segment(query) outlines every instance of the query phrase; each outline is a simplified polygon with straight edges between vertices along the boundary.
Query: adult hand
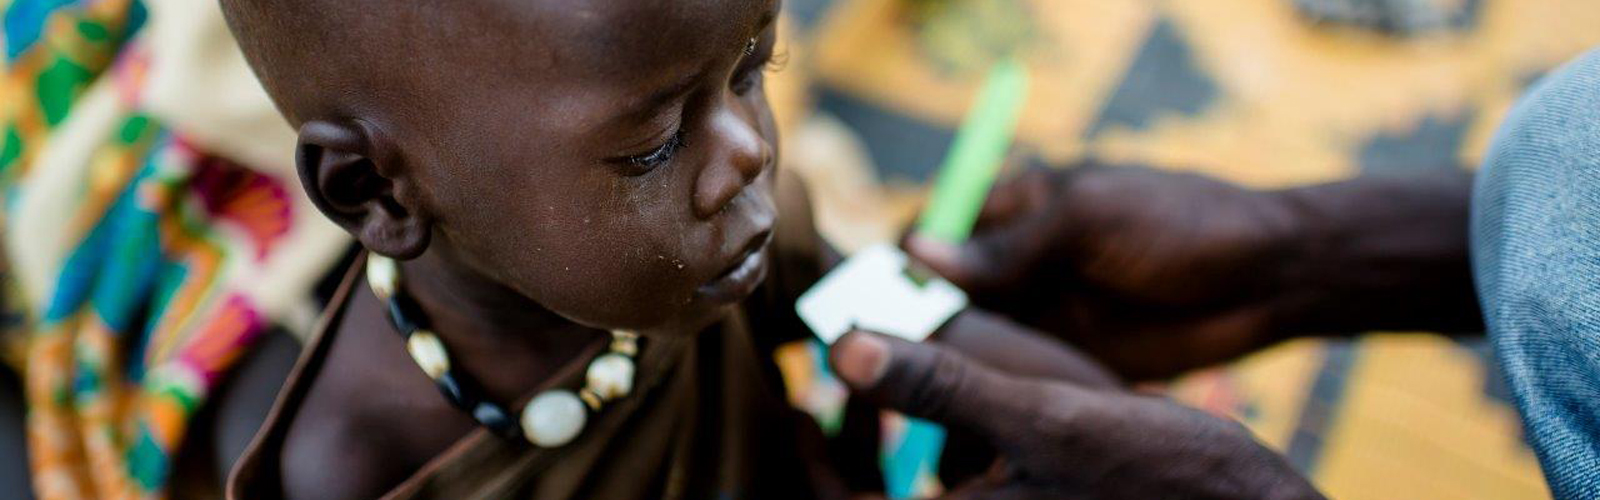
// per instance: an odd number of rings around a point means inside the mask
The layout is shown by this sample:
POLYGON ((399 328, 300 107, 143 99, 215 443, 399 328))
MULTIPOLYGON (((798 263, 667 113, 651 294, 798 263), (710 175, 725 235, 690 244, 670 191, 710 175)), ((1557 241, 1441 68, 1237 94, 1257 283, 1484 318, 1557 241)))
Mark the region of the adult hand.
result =
POLYGON ((905 243, 910 254, 970 292, 977 304, 1060 337, 1097 357, 1128 379, 1165 377, 1246 354, 1285 338, 1314 333, 1356 333, 1369 329, 1469 329, 1479 321, 1472 291, 1466 233, 1471 174, 1446 170, 1410 177, 1371 178, 1278 191, 1252 190, 1201 176, 1130 167, 1087 165, 1061 170, 1034 170, 995 187, 971 239, 957 247, 912 235, 905 243))
POLYGON ((1282 204, 1269 195, 1202 177, 1137 168, 1088 165, 1066 170, 1033 170, 997 186, 991 194, 974 237, 958 248, 914 235, 905 242, 909 253, 971 293, 979 306, 1008 315, 1058 336, 1102 359, 1115 370, 1133 379, 1159 377, 1238 356, 1273 342, 1274 293, 1281 287, 1278 271, 1293 252, 1294 219, 1282 204))
POLYGON ((953 487, 947 498, 1095 498, 1099 499, 1208 498, 1314 499, 1323 497, 1279 456, 1258 444, 1244 427, 1155 397, 1086 389, 1069 383, 1015 377, 979 364, 938 345, 913 343, 855 331, 834 345, 831 355, 836 371, 855 391, 892 409, 979 435, 999 449, 1001 457, 987 475, 953 487))

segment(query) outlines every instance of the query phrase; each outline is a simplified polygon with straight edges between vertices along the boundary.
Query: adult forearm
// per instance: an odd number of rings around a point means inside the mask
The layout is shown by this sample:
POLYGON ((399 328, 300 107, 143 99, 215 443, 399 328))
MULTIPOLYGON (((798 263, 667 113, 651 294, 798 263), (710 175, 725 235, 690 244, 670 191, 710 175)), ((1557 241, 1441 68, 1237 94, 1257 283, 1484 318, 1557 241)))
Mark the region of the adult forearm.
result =
POLYGON ((1283 299, 1276 329, 1288 336, 1315 334, 1344 334, 1375 330, 1420 330, 1459 333, 1482 331, 1481 318, 1473 287, 1468 252, 1469 210, 1473 174, 1453 168, 1404 176, 1364 176, 1347 181, 1278 191, 1298 222, 1292 254, 1281 276, 1283 299))

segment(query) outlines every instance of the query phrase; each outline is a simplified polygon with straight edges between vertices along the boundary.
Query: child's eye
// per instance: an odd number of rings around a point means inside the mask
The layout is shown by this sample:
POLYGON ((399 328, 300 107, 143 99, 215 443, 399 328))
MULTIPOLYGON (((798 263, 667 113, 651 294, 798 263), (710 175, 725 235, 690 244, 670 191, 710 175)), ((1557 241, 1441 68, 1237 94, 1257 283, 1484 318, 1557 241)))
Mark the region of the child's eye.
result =
POLYGON ((744 95, 760 84, 765 71, 775 71, 781 69, 782 64, 776 57, 774 51, 770 49, 754 55, 761 58, 750 60, 743 64, 735 75, 731 90, 738 95, 744 95))
POLYGON ((647 171, 669 163, 677 152, 684 146, 683 133, 681 129, 664 143, 650 152, 640 155, 625 158, 624 161, 630 165, 647 171))
POLYGON ((764 73, 763 69, 766 65, 753 65, 742 70, 730 88, 737 95, 744 95, 760 84, 764 73))

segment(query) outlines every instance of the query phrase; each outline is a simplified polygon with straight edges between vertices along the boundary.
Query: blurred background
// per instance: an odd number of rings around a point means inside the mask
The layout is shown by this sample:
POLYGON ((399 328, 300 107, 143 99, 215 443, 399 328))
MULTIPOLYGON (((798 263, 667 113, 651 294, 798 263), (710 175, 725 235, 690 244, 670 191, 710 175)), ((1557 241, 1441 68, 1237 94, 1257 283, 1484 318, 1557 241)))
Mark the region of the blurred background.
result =
MULTIPOLYGON (((782 48, 768 86, 783 129, 783 163, 809 180, 823 233, 845 251, 896 238, 911 219, 988 65, 1004 54, 1019 53, 1034 75, 1016 147, 1016 163, 1058 167, 1089 158, 1205 173, 1255 187, 1280 187, 1378 172, 1476 166, 1501 118, 1524 89, 1558 64, 1600 43, 1600 1, 1566 0, 786 0, 782 48)), ((270 326, 303 335, 316 316, 315 282, 338 262, 348 241, 309 207, 293 179, 293 137, 250 76, 211 0, 3 0, 6 81, 0 82, 0 177, 8 258, 0 327, 16 331, 0 336, 0 397, 30 404, 34 468, 49 472, 41 483, 65 491, 108 477, 126 487, 159 490, 188 423, 209 393, 270 326), (41 324, 24 324, 14 310, 21 304, 52 312, 41 324), (96 437, 107 427, 135 437, 116 444, 96 437), (120 367, 118 349, 143 353, 120 367), (84 269, 56 277, 45 269, 84 269), (151 311, 126 309, 150 299, 151 311)), ((1298 341, 1154 388, 1189 403, 1242 421, 1336 499, 1505 499, 1549 496, 1485 344, 1430 336, 1377 335, 1353 341, 1298 341)), ((844 390, 825 374, 815 346, 797 345, 780 356, 793 399, 827 424, 836 416, 844 390)), ((0 428, 21 428, 17 405, 0 404, 0 428)), ((908 481, 913 491, 938 490, 925 468, 908 481)), ((27 471, 16 462, 0 465, 0 485, 27 471)), ((20 445, 21 437, 0 433, 0 449, 20 445)))
MULTIPOLYGON (((998 54, 1020 50, 1035 76, 1019 130, 1019 153, 1037 164, 1064 165, 1089 157, 1204 173, 1255 187, 1277 187, 1338 179, 1359 174, 1437 168, 1475 168, 1500 120, 1525 88, 1557 65, 1600 43, 1600 2, 1580 0, 788 0, 788 59, 772 81, 785 128, 784 162, 810 180, 825 235, 845 249, 894 238, 915 215, 925 189, 985 71, 998 54)), ((1487 499, 1540 498, 1549 496, 1486 344, 1437 336, 1381 335, 1350 341, 1299 341, 1174 382, 1163 389, 1187 403, 1239 419, 1336 499, 1487 499)), ((821 409, 837 389, 796 375, 797 398, 821 409)), ((810 373, 797 361, 789 373, 810 373)))

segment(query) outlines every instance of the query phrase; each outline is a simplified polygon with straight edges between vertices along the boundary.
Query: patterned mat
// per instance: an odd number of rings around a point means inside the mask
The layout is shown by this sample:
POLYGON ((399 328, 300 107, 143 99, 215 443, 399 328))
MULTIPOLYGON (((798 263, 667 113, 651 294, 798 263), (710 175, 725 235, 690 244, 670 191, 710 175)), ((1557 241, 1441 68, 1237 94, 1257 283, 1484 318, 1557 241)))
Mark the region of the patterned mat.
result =
MULTIPOLYGON (((1331 180, 1361 173, 1476 165, 1500 119, 1524 88, 1550 69, 1600 41, 1600 3, 1582 0, 1157 0, 1113 2, 1082 0, 791 0, 787 67, 776 76, 774 94, 786 130, 785 162, 812 180, 824 233, 845 249, 891 238, 909 220, 985 68, 997 54, 1021 50, 1036 77, 1021 127, 1022 149, 1057 162, 1090 156, 1202 172, 1253 186, 1274 187, 1331 180)), ((1223 368, 1189 376, 1169 388, 1177 398, 1240 419, 1337 499, 1538 498, 1548 495, 1485 345, 1425 335, 1374 335, 1355 341, 1305 341, 1284 345, 1223 368)), ((830 383, 800 382, 794 396, 816 408, 838 392, 830 383)), ((805 362, 790 360, 788 373, 810 374, 805 362)), ((912 489, 937 487, 922 477, 912 489)))

